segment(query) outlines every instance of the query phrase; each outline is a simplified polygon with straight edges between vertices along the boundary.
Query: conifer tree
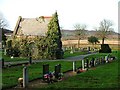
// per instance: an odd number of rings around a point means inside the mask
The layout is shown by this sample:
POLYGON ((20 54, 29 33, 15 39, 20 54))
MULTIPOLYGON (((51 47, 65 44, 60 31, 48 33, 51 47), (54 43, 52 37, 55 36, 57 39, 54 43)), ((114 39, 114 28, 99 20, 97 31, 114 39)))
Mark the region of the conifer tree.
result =
POLYGON ((58 18, 57 12, 54 13, 56 14, 53 14, 52 18, 48 25, 47 39, 48 43, 48 52, 50 55, 51 59, 58 59, 63 58, 63 52, 62 48, 61 35, 60 28, 58 18))

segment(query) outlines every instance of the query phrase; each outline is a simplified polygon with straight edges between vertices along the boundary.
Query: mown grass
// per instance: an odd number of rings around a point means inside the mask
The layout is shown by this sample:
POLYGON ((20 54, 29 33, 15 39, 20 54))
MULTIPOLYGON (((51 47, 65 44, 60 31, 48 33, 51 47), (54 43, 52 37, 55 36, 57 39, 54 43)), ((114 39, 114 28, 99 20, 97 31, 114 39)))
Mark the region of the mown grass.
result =
POLYGON ((69 50, 65 52, 64 53, 64 58, 76 56, 80 55, 84 55, 88 53, 83 51, 78 52, 70 53, 70 50, 69 50))
MULTIPOLYGON (((50 71, 54 71, 54 66, 57 64, 61 64, 62 68, 61 67, 62 71, 61 69, 62 72, 69 70, 73 69, 72 68, 72 62, 70 61, 54 61, 52 62, 40 62, 26 67, 28 67, 29 75, 29 80, 31 80, 42 77, 42 68, 43 64, 49 64, 50 68, 50 71)), ((88 78, 90 79, 87 79, 86 78, 87 82, 84 81, 86 80, 82 80, 82 78, 84 79, 84 77, 83 77, 80 76, 81 77, 80 80, 80 81, 86 82, 82 84, 84 85, 80 84, 82 85, 81 87, 84 87, 85 85, 85 83, 87 83, 90 83, 92 79, 93 78, 90 78, 95 76, 98 80, 98 82, 96 83, 100 84, 98 83, 100 78, 101 81, 102 78, 106 78, 106 76, 111 76, 107 79, 109 80, 109 78, 113 79, 111 78, 115 79, 113 74, 114 73, 116 75, 116 70, 118 70, 117 66, 117 62, 112 62, 114 63, 107 64, 100 66, 96 67, 96 70, 92 71, 91 69, 90 71, 86 72, 87 73, 85 74, 89 76, 89 73, 88 72, 92 73, 90 75, 92 75, 88 78), (103 76, 100 77, 99 73, 100 74, 103 76), (100 67, 100 71, 99 69, 100 67), (96 74, 97 72, 98 74, 96 74), (105 66, 107 67, 104 67, 105 66), (104 70, 105 69, 107 70, 104 70), (96 71, 97 70, 99 71, 96 71)), ((17 79, 20 77, 22 77, 22 70, 24 66, 14 66, 16 67, 7 68, 3 68, 2 73, 2 78, 3 88, 7 88, 14 85, 17 85, 17 79)), ((69 85, 73 85, 73 86, 71 87, 75 87, 74 85, 73 82, 76 82, 76 84, 76 88, 77 87, 79 87, 79 84, 77 84, 77 83, 81 83, 82 82, 77 81, 79 76, 78 74, 77 79, 75 76, 74 78, 73 76, 73 80, 71 77, 70 81, 60 82, 62 83, 61 86, 63 89, 66 85, 66 89, 68 85, 69 88, 69 85), (67 85, 65 84, 66 82, 67 84, 67 85)), ((77 61, 76 63, 78 68, 79 67, 81 66, 81 61, 77 61)), ((113 52, 112 54, 116 56, 118 56, 118 53, 113 52)), ((96 57, 104 55, 105 54, 98 55, 100 54, 96 55, 96 57)), ((48 88, 52 88, 54 87, 54 83, 53 86, 49 86, 48 88)), ((84 74, 82 75, 85 76, 83 75, 86 73, 82 73, 80 75, 84 74)), ((91 56, 90 56, 86 58, 91 58, 91 56)), ((55 87, 56 88, 57 88, 56 84, 55 87)), ((107 87, 105 86, 107 85, 103 86, 103 87, 107 87)), ((117 58, 120 59, 120 57, 117 58)), ((106 83, 108 82, 107 80, 106 83)), ((86 86, 89 87, 91 86, 86 86)), ((110 81, 112 81, 111 79, 110 81)), ((92 85, 91 87, 93 87, 92 85)), ((117 77, 117 76, 115 76, 116 77, 117 77)), ((59 84, 58 85, 59 87, 59 84)))
MULTIPOLYGON (((72 62, 70 61, 55 61, 53 62, 42 62, 35 64, 33 64, 29 66, 26 67, 28 67, 29 77, 29 81, 34 79, 42 77, 43 64, 49 64, 49 67, 50 71, 54 71, 54 66, 58 64, 61 64, 61 71, 64 72, 68 70, 72 70, 72 62)), ((14 66, 16 67, 7 68, 3 68, 2 72, 2 76, 3 80, 2 79, 3 86, 2 84, 3 88, 6 88, 12 86, 17 85, 17 81, 19 77, 22 77, 22 71, 24 66, 14 66)), ((79 67, 81 66, 81 61, 77 61, 77 62, 76 66, 79 67)))
POLYGON ((108 64, 102 65, 101 65, 95 68, 93 69, 95 70, 88 70, 87 72, 81 73, 75 76, 71 77, 64 81, 59 82, 59 83, 50 84, 47 86, 43 88, 52 89, 56 89, 60 88, 58 89, 62 88, 60 89, 71 88, 118 88, 118 62, 116 61, 114 62, 108 64))
MULTIPOLYGON (((56 89, 62 89, 60 90, 72 88, 73 89, 86 88, 90 89, 91 88, 102 88, 100 89, 104 88, 102 89, 109 88, 114 88, 112 89, 120 87, 119 84, 120 86, 120 77, 119 73, 120 74, 118 70, 119 68, 118 64, 120 57, 119 55, 118 57, 118 54, 119 52, 120 54, 120 50, 117 54, 116 52, 115 54, 113 51, 112 55, 114 55, 119 58, 117 60, 112 62, 113 63, 109 63, 102 65, 100 65, 96 67, 93 69, 86 71, 88 72, 81 73, 75 76, 71 77, 64 81, 58 83, 50 84, 47 86, 46 86, 42 88, 53 89, 51 90, 56 89)), ((87 57, 89 58, 90 57, 91 59, 91 56, 87 57)))

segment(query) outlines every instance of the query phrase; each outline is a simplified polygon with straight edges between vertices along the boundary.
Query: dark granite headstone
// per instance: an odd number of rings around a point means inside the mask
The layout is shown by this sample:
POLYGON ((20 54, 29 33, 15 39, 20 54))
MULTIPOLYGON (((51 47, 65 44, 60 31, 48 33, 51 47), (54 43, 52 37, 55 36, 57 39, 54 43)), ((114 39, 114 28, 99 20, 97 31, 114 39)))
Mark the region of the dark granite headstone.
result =
POLYGON ((43 77, 44 75, 45 74, 49 73, 49 64, 45 64, 44 66, 43 64, 43 77))
POLYGON ((94 62, 95 58, 92 58, 91 63, 91 67, 94 67, 94 62))
POLYGON ((57 78, 58 80, 59 76, 60 72, 61 74, 61 64, 59 64, 55 66, 55 78, 57 78))
POLYGON ((90 60, 86 59, 86 68, 89 68, 89 61, 90 60))

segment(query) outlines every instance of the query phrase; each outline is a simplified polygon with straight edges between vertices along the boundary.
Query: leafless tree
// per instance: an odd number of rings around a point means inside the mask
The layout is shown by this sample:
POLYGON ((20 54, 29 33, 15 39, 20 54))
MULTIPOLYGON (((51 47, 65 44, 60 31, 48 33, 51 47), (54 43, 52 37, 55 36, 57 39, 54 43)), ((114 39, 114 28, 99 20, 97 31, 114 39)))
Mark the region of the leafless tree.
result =
POLYGON ((85 31, 86 25, 84 24, 75 24, 74 27, 76 31, 75 32, 76 37, 77 35, 78 41, 78 49, 80 45, 80 40, 85 37, 85 31))
POLYGON ((97 35, 102 38, 102 44, 104 44, 104 41, 107 36, 108 35, 109 35, 112 30, 113 32, 113 28, 110 27, 114 25, 113 24, 112 21, 104 19, 104 20, 101 21, 99 25, 100 25, 98 29, 96 29, 97 31, 97 35))
POLYGON ((8 25, 6 20, 1 12, 0 13, 0 28, 2 29, 3 27, 3 29, 7 27, 8 25))

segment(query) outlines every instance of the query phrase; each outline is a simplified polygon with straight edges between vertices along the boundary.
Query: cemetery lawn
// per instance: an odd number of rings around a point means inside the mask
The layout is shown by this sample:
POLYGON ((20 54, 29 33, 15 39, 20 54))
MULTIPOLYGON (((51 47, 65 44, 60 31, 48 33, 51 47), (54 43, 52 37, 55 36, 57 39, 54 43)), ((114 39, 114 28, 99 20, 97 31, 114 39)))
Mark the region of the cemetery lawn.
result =
MULTIPOLYGON (((27 68, 28 66, 29 77, 29 81, 32 80, 36 79, 37 78, 41 78, 42 76, 43 70, 42 72, 43 68, 43 64, 49 64, 49 69, 52 73, 54 70, 55 65, 60 64, 61 64, 61 72, 64 72, 68 70, 72 70, 72 62, 70 61, 53 61, 51 62, 41 62, 34 64, 28 65, 27 68)), ((17 81, 19 77, 22 77, 22 71, 24 66, 14 66, 16 67, 4 68, 2 70, 2 79, 3 77, 2 81, 3 85, 1 86, 4 88, 8 88, 10 87, 18 84, 18 81, 17 81)), ((77 61, 76 66, 77 64, 77 67, 81 66, 81 61, 77 61)))
MULTIPOLYGON (((64 90, 66 88, 74 88, 72 89, 76 88, 74 89, 81 88, 118 88, 118 86, 119 84, 120 86, 120 83, 118 84, 118 65, 118 61, 114 61, 114 62, 106 64, 107 65, 101 65, 97 67, 96 67, 93 69, 89 70, 86 72, 78 74, 75 76, 71 77, 66 80, 62 81, 58 83, 50 84, 47 86, 43 88, 52 89, 59 89, 64 90)), ((120 79, 120 76, 119 77, 120 79)))
MULTIPOLYGON (((54 85, 48 85, 47 89, 48 88, 59 88, 59 87, 63 88, 67 88, 71 87, 76 88, 86 88, 84 87, 90 88, 95 87, 99 88, 104 87, 102 88, 106 87, 107 88, 112 87, 117 87, 118 70, 118 63, 119 62, 115 61, 114 62, 103 65, 101 65, 95 68, 95 70, 90 70, 87 72, 82 73, 72 77, 67 80, 57 83, 52 84, 54 85)), ((62 72, 64 72, 68 70, 72 70, 72 62, 70 61, 54 61, 50 62, 40 62, 35 64, 29 65, 28 64, 29 77, 29 81, 37 78, 41 78, 42 76, 42 71, 43 67, 42 69, 43 64, 49 64, 50 69, 48 70, 53 71, 54 71, 54 66, 58 64, 61 64, 62 68, 61 69, 62 72)), ((2 87, 4 88, 8 88, 10 87, 18 84, 18 81, 17 81, 19 77, 22 77, 22 70, 24 66, 14 66, 16 67, 4 68, 2 70, 2 87)), ((76 62, 77 68, 81 66, 81 61, 78 61, 76 62)), ((116 56, 118 56, 118 53, 111 53, 114 54, 116 56)), ((117 58, 120 59, 120 56, 117 58)), ((98 55, 95 56, 99 57, 98 55)), ((91 57, 90 55, 88 58, 91 57)), ((120 54, 120 51, 119 52, 120 54)))
MULTIPOLYGON (((119 87, 120 89, 120 81, 118 81, 120 78, 120 76, 118 70, 119 66, 118 68, 118 63, 120 59, 120 56, 117 54, 120 53, 120 51, 117 53, 113 53, 115 52, 111 53, 114 55, 118 58, 117 60, 110 63, 104 64, 105 65, 100 65, 94 68, 92 68, 86 72, 78 74, 75 76, 71 77, 64 81, 59 82, 59 83, 50 84, 47 86, 43 88, 52 89, 60 89, 62 90, 66 88, 66 89, 71 88, 75 89, 80 88, 104 88, 102 89, 107 88, 117 88, 119 87)), ((89 58, 90 57, 91 59, 91 56, 87 57, 89 58)))
POLYGON ((76 56, 80 55, 84 55, 88 53, 89 52, 83 51, 77 52, 79 51, 72 53, 71 54, 69 49, 68 51, 64 52, 64 58, 76 56))

